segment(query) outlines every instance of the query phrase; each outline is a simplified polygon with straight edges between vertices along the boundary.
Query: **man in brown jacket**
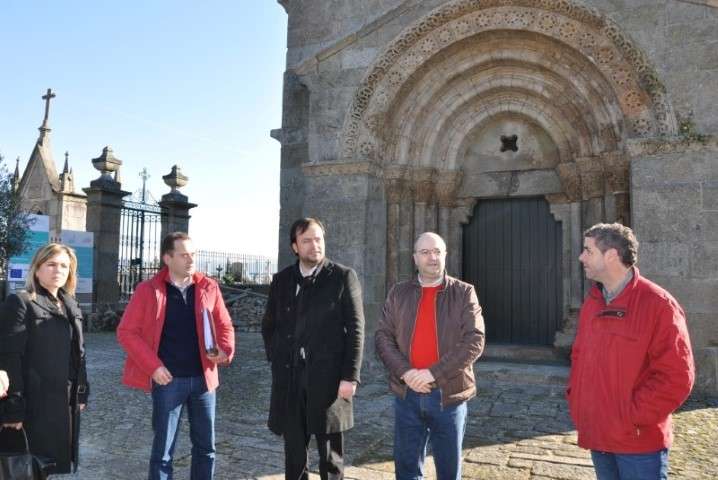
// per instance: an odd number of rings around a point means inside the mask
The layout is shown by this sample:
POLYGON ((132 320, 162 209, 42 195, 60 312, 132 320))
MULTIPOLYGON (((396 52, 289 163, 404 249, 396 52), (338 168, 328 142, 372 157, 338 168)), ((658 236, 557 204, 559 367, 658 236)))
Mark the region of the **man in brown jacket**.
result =
POLYGON ((390 386, 395 395, 395 421, 394 452, 396 479, 422 479, 427 442, 431 441, 438 480, 461 479, 461 456, 467 409, 466 402, 476 394, 473 364, 481 354, 484 346, 484 324, 480 306, 473 286, 447 275, 445 271, 446 247, 442 238, 434 233, 423 233, 415 242, 414 259, 418 272, 417 278, 396 284, 388 295, 375 339, 376 351, 389 373, 390 386))

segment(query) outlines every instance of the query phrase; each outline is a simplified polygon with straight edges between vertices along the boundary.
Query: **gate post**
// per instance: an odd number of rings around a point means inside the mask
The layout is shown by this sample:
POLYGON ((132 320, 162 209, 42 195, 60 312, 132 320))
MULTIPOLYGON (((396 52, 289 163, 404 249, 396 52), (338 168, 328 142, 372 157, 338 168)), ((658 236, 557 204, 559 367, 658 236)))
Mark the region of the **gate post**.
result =
POLYGON ((188 233, 189 229, 189 210, 197 206, 197 205, 188 202, 188 198, 177 190, 188 183, 188 177, 182 174, 180 167, 174 164, 170 173, 162 177, 166 185, 171 186, 171 191, 161 197, 159 204, 162 209, 161 238, 164 238, 167 234, 178 231, 188 233))
POLYGON ((123 162, 114 156, 112 149, 107 145, 100 156, 92 160, 93 166, 102 173, 100 177, 90 183, 90 187, 83 189, 88 199, 87 203, 86 230, 94 233, 93 268, 94 287, 93 292, 93 301, 94 305, 103 304, 116 304, 119 299, 119 288, 117 277, 122 199, 131 193, 121 189, 121 185, 116 179, 116 175, 123 162), (111 175, 115 172, 115 178, 111 175))

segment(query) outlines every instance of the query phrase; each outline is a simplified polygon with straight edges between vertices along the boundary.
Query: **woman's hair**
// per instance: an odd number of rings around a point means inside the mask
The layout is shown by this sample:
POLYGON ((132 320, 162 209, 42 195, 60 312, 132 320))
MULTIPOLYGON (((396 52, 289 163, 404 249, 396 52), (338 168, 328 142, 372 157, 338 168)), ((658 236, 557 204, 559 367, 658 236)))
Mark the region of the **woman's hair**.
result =
POLYGON ((37 270, 51 258, 63 252, 67 254, 70 260, 70 267, 66 283, 62 288, 67 293, 74 296, 75 294, 77 279, 77 258, 73 249, 65 245, 57 243, 51 243, 39 249, 34 255, 26 279, 25 289, 30 295, 34 299, 41 286, 36 276, 37 270))

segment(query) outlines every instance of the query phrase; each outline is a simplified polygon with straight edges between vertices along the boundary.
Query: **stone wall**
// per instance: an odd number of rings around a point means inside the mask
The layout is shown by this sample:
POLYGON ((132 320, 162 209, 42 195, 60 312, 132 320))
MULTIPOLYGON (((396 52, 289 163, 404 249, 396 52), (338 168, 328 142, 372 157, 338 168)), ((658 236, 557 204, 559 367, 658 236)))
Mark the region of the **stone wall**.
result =
POLYGON ((229 311, 232 318, 233 324, 238 332, 261 332, 261 322, 265 311, 267 299, 266 295, 249 293, 241 296, 229 307, 229 311))
POLYGON ((711 141, 705 145, 680 143, 653 149, 639 148, 645 151, 633 159, 631 164, 633 224, 639 243, 639 267, 642 273, 671 292, 685 309, 698 371, 696 390, 718 394, 718 143, 711 141))
MULTIPOLYGON (((662 221, 683 224, 687 220, 679 212, 697 207, 680 194, 657 193, 664 202, 678 202, 659 210, 649 208, 651 198, 640 178, 650 178, 654 163, 660 171, 661 158, 684 158, 676 149, 677 134, 693 138, 718 134, 718 11, 713 0, 690 2, 675 0, 583 0, 484 0, 336 0, 330 8, 312 0, 280 0, 289 16, 282 128, 271 133, 282 145, 279 269, 295 260, 287 244, 289 225, 299 216, 316 215, 328 224, 327 256, 357 269, 363 286, 370 339, 388 284, 409 274, 412 230, 402 219, 411 212, 421 227, 424 218, 406 205, 443 205, 450 214, 436 216, 438 229, 452 221, 449 236, 458 242, 456 222, 477 198, 505 195, 515 183, 535 188, 517 193, 555 194, 552 203, 581 206, 572 234, 597 221, 621 219, 638 227, 646 264, 657 255, 651 248, 668 248, 716 255, 715 245, 703 236, 713 217, 692 240, 662 238, 662 221), (468 121, 457 117, 444 132, 436 128, 436 142, 424 141, 438 122, 428 115, 409 115, 412 105, 426 104, 433 115, 451 114, 452 104, 476 95, 480 81, 467 77, 475 86, 449 91, 445 104, 433 103, 432 78, 439 84, 477 58, 488 41, 499 48, 488 48, 502 65, 484 65, 482 69, 523 67, 512 75, 486 75, 500 80, 488 86, 487 95, 495 95, 496 107, 518 115, 517 125, 527 116, 541 117, 556 108, 559 128, 542 128, 554 138, 566 137, 559 147, 562 162, 553 170, 505 174, 474 172, 465 163, 452 166, 440 152, 460 150, 463 143, 449 138, 476 118, 467 108, 468 121), (420 187, 392 188, 405 177, 388 175, 399 159, 410 165, 419 165, 436 178, 463 171, 462 204, 453 198, 417 200, 420 187), (579 92, 598 91, 579 105, 579 96, 560 88, 553 98, 550 81, 540 85, 536 80, 555 65, 569 70, 567 86, 579 77, 588 79, 579 92), (638 194, 629 213, 628 150, 636 138, 657 138, 672 151, 638 147, 630 154, 643 174, 630 185, 638 194), (531 109, 531 99, 546 95, 546 108, 531 109), (481 41, 465 32, 484 24, 481 41), (522 86, 527 102, 516 95, 521 78, 529 78, 522 86), (597 120, 584 130, 581 126, 594 114, 597 120), (525 55, 510 43, 529 46, 525 55), (414 122, 427 130, 403 128, 414 122), (412 147, 421 142, 429 145, 424 151, 412 147)), ((710 348, 705 330, 716 331, 710 308, 693 298, 685 300, 699 344, 696 352, 710 348)), ((689 271, 691 285, 706 289, 707 278, 683 259, 667 288, 689 271)), ((700 145, 687 148, 706 161, 716 157, 700 145)), ((685 189, 678 170, 673 189, 685 189)), ((450 256, 452 272, 460 262, 460 255, 450 256)), ((487 110, 480 97, 475 109, 487 110)), ((718 358, 699 360, 718 364, 718 358)), ((700 186, 710 194, 711 186, 700 186)), ((572 277, 573 287, 581 282, 572 277)))

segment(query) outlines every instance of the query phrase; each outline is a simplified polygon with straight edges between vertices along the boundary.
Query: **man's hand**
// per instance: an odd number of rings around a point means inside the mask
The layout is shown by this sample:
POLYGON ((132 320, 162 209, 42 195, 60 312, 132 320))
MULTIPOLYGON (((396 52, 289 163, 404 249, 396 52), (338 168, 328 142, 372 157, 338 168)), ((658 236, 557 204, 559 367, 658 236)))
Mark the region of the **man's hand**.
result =
POLYGON ((345 400, 348 400, 352 398, 356 391, 357 386, 355 382, 351 381, 341 380, 339 385, 338 392, 338 397, 339 397, 345 400))
POLYGON ((4 423, 2 424, 2 428, 11 428, 17 430, 21 429, 23 426, 23 422, 18 422, 16 423, 4 423))
POLYGON ((418 393, 430 393, 431 389, 429 384, 435 380, 428 370, 411 369, 405 373, 402 377, 404 381, 410 388, 418 393))
POLYGON ((80 404, 79 405, 79 410, 82 411, 85 409, 86 405, 87 404, 82 403, 80 404))
POLYGON ((165 385, 169 384, 172 380, 172 374, 163 366, 159 366, 152 375, 152 380, 156 383, 160 385, 165 385))
POLYGON ((429 369, 420 369, 422 370, 418 370, 417 378, 423 383, 427 385, 432 384, 435 380, 435 379, 429 369))
POLYGON ((218 353, 217 355, 213 355, 207 354, 207 358, 212 362, 218 365, 222 365, 228 363, 228 357, 224 351, 218 348, 218 353))

